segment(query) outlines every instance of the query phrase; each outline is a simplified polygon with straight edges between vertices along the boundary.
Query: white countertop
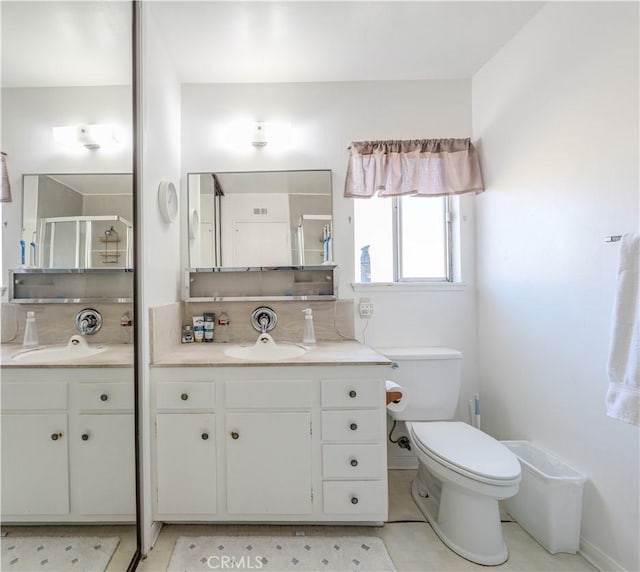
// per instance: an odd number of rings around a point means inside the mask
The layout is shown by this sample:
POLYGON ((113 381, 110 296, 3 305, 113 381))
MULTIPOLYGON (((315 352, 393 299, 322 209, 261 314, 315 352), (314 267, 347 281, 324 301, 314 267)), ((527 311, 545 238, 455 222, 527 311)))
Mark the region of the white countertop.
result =
MULTIPOLYGON (((301 356, 294 358, 269 362, 248 361, 227 356, 223 351, 236 344, 202 343, 181 344, 160 356, 156 357, 151 367, 240 367, 338 365, 389 365, 391 361, 368 347, 356 341, 319 342, 310 346, 307 352, 301 356)), ((133 367, 133 345, 113 344, 106 344, 107 350, 96 355, 67 361, 57 361, 38 363, 25 363, 14 361, 10 357, 25 350, 20 344, 1 344, 0 349, 0 368, 82 368, 133 367)))
POLYGON ((193 343, 177 346, 160 356, 155 356, 152 367, 207 367, 211 366, 226 367, 303 366, 316 365, 388 365, 392 362, 369 347, 353 340, 320 342, 314 345, 304 346, 309 348, 307 352, 299 357, 269 362, 257 361, 249 361, 230 357, 225 354, 224 350, 237 344, 205 343, 193 343))
MULTIPOLYGON (((133 367, 133 344, 105 344, 106 350, 98 354, 91 356, 64 361, 56 361, 36 363, 25 363, 11 360, 12 356, 25 350, 20 344, 2 344, 0 347, 0 368, 94 368, 117 367, 133 367)), ((45 344, 40 347, 47 347, 45 344)))

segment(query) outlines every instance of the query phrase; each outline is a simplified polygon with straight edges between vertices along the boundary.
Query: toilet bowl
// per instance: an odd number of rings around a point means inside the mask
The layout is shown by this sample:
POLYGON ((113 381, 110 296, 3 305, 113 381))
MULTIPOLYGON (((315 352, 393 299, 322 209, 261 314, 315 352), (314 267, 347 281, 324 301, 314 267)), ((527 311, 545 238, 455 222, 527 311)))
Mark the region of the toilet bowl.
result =
POLYGON ((396 420, 405 422, 412 448, 418 459, 418 473, 412 484, 412 497, 440 539, 450 548, 461 556, 473 562, 485 565, 499 565, 508 559, 508 549, 502 534, 498 501, 517 494, 521 475, 520 463, 511 451, 490 436, 466 423, 452 421, 456 410, 461 382, 461 352, 448 348, 413 347, 409 348, 377 348, 394 362, 389 377, 405 390, 406 408, 395 408, 388 413, 396 420))
POLYGON ((412 483, 412 497, 440 539, 454 551, 468 560, 485 565, 499 565, 508 559, 508 550, 502 535, 498 501, 517 494, 521 476, 519 461, 508 449, 491 437, 464 423, 456 422, 408 422, 407 427, 412 445, 419 462, 418 474, 412 483))

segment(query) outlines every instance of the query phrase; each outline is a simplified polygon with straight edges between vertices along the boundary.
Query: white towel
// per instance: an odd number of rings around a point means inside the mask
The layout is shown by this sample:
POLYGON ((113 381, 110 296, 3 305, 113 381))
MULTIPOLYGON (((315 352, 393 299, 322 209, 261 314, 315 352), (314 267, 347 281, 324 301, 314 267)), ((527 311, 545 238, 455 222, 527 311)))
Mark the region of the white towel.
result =
POLYGON ((385 384, 386 391, 388 392, 392 391, 401 393, 401 397, 397 400, 391 402, 387 405, 387 409, 391 411, 397 412, 401 412, 407 407, 408 403, 407 393, 405 388, 394 382, 386 379, 385 384))
POLYGON ((606 397, 607 416, 640 426, 640 322, 639 313, 640 307, 639 274, 640 236, 636 233, 624 234, 620 243, 619 265, 616 296, 614 305, 612 334, 608 366, 609 388, 606 397))

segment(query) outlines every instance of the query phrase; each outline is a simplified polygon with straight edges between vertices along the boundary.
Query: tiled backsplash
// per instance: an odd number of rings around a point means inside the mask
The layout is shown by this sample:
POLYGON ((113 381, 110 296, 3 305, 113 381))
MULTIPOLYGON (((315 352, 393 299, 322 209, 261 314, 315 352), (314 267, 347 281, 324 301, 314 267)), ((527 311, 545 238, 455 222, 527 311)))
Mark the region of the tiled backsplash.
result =
MULTIPOLYGON (((22 343, 27 312, 31 311, 35 312, 39 344, 57 344, 66 343, 71 336, 79 333, 75 325, 75 317, 78 312, 89 307, 98 310, 102 316, 103 321, 101 329, 95 334, 86 338, 91 343, 101 343, 106 344, 123 343, 120 323, 120 319, 126 312, 133 321, 133 309, 131 304, 103 304, 99 303, 89 304, 16 304, 2 303, 2 343, 22 343)), ((131 330, 129 338, 133 342, 133 334, 131 330)))
POLYGON ((353 300, 307 302, 303 301, 271 302, 244 302, 176 303, 152 308, 150 318, 152 343, 151 348, 152 361, 157 356, 173 349, 180 344, 182 323, 192 323, 192 316, 200 316, 205 312, 213 312, 218 316, 223 310, 230 318, 230 341, 235 343, 251 341, 257 339, 258 333, 251 325, 250 320, 251 313, 260 306, 266 306, 274 310, 278 317, 277 326, 271 333, 276 341, 301 342, 304 322, 303 309, 310 307, 313 311, 316 337, 317 341, 338 341, 342 339, 354 339, 354 322, 353 318, 354 304, 353 300))

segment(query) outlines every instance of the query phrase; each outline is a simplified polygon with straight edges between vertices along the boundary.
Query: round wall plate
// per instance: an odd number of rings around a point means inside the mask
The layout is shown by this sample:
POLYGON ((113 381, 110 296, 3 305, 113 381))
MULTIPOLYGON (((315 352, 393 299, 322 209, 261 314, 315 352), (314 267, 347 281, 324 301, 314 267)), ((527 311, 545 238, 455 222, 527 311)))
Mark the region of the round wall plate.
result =
POLYGON ((162 218, 165 222, 170 223, 176 219, 179 211, 178 195, 175 187, 173 183, 169 181, 162 181, 159 186, 158 195, 159 207, 162 218))

